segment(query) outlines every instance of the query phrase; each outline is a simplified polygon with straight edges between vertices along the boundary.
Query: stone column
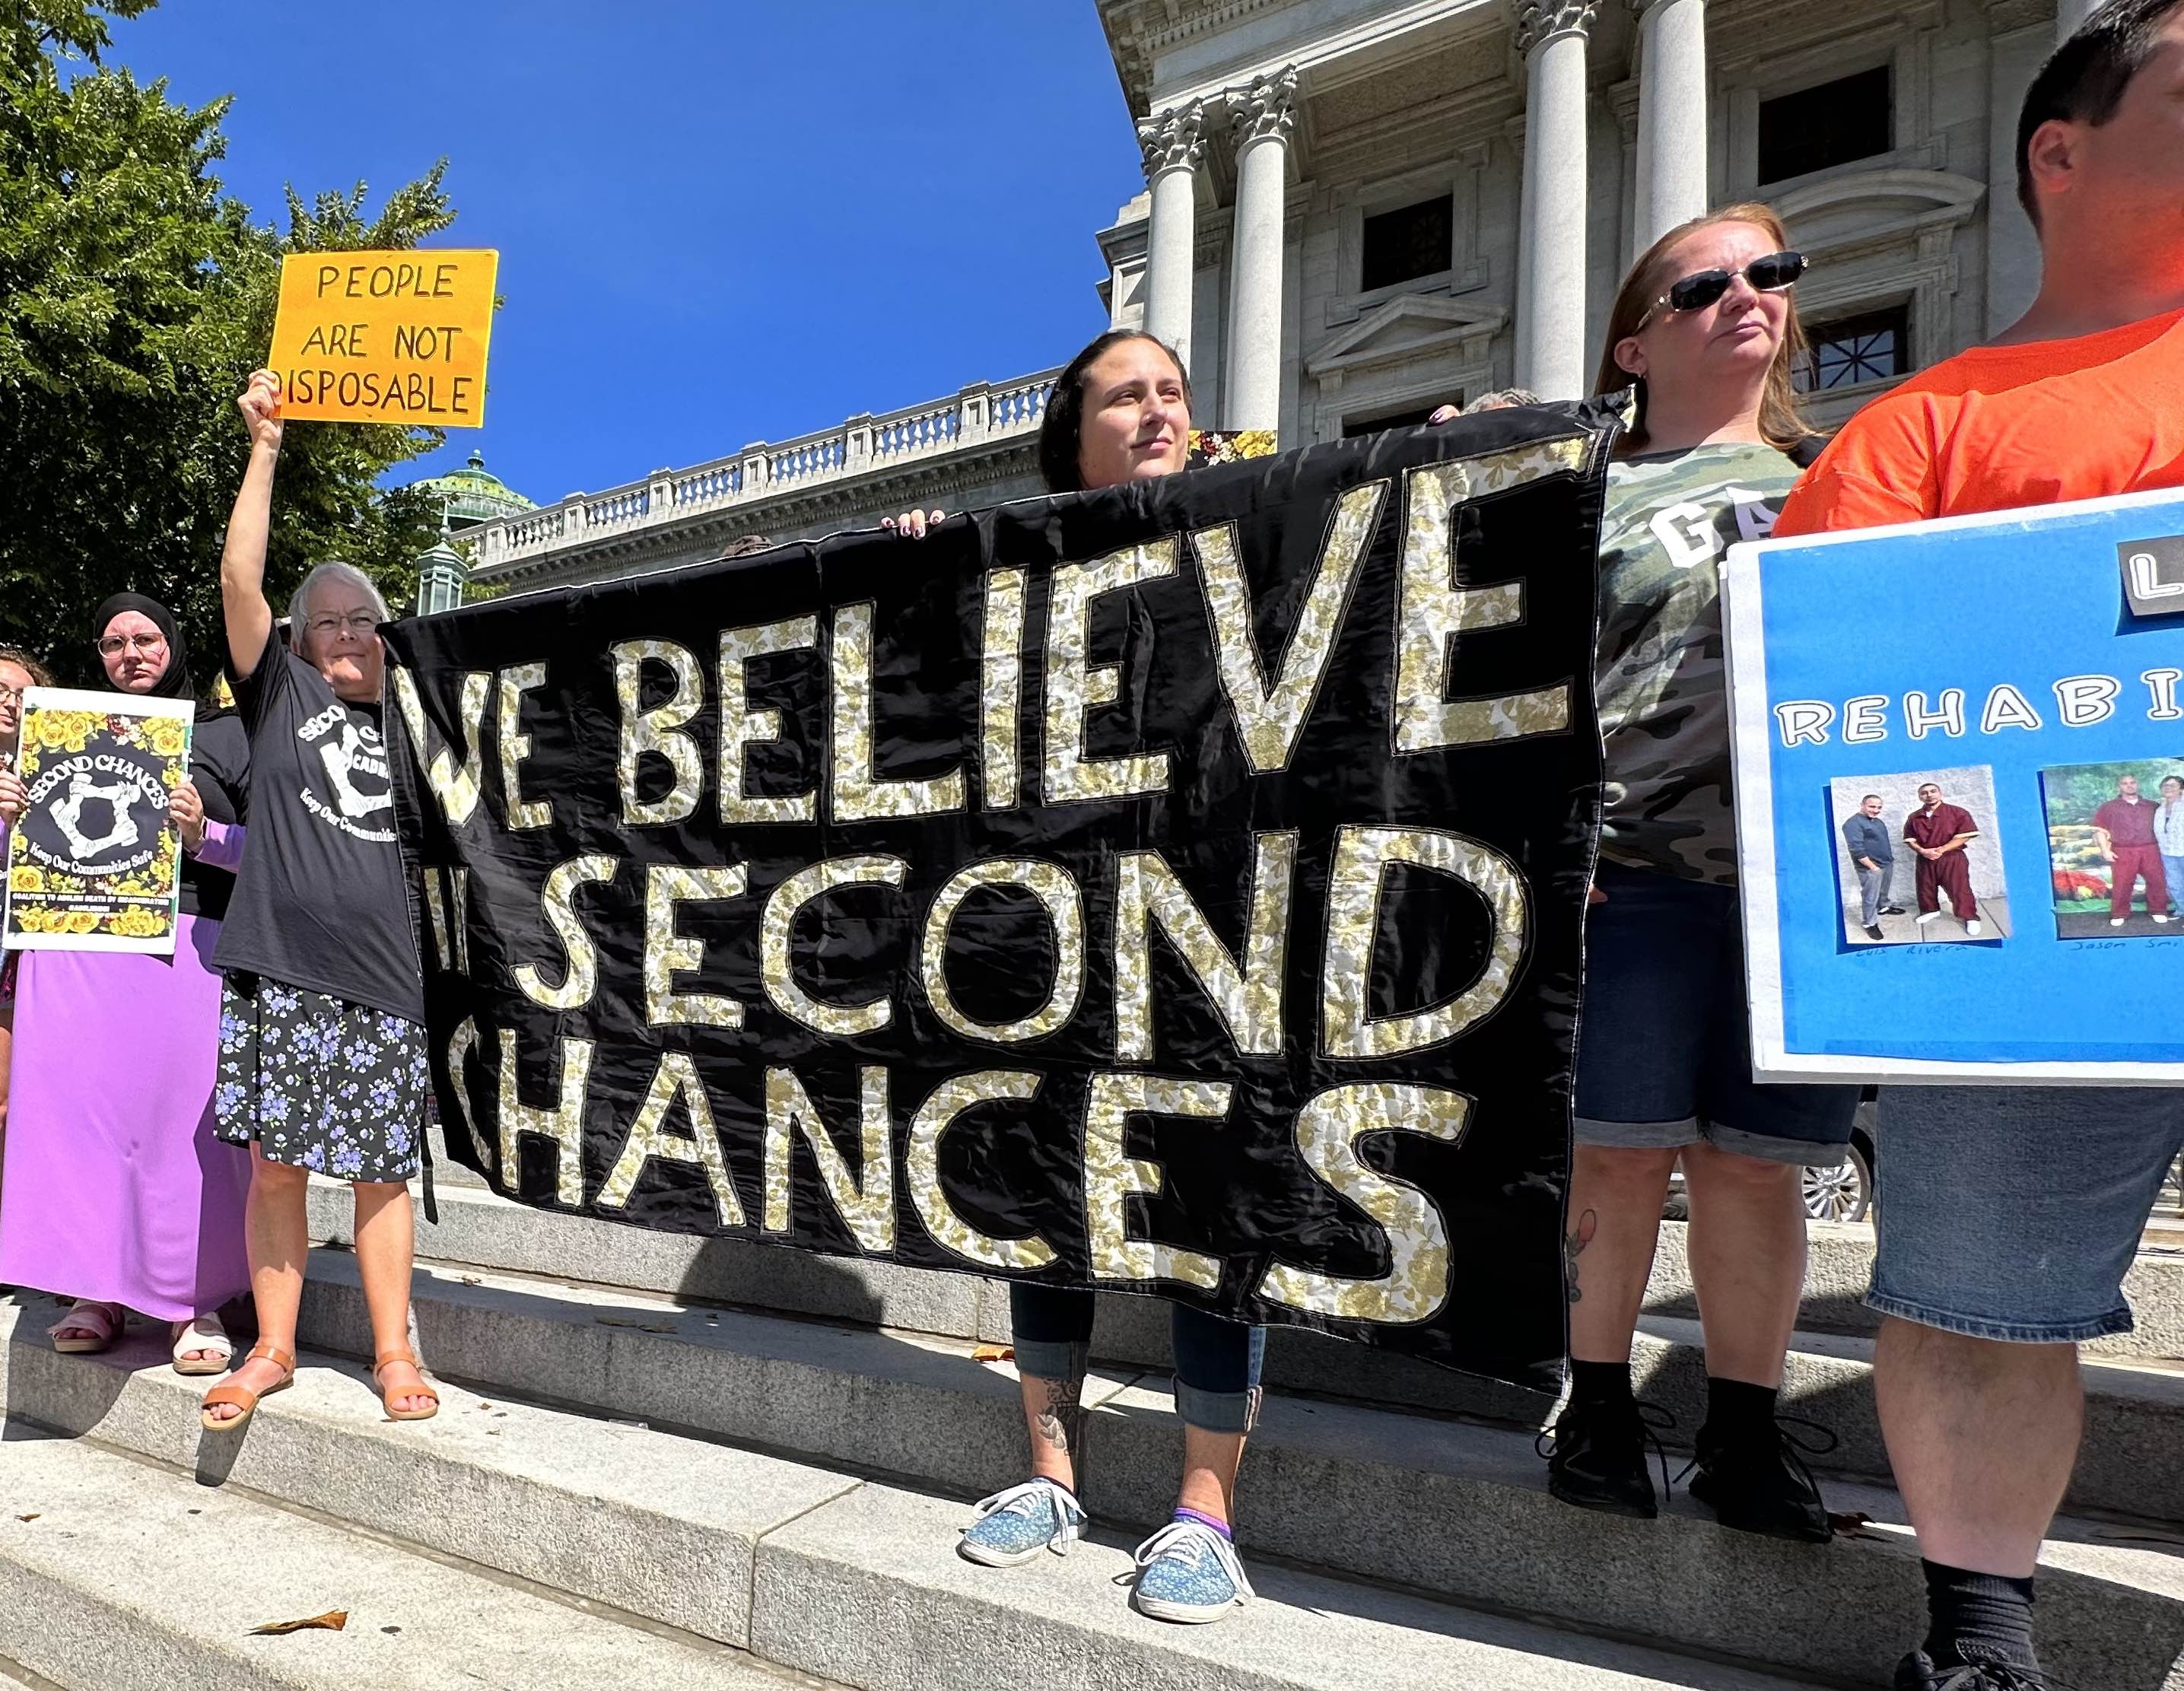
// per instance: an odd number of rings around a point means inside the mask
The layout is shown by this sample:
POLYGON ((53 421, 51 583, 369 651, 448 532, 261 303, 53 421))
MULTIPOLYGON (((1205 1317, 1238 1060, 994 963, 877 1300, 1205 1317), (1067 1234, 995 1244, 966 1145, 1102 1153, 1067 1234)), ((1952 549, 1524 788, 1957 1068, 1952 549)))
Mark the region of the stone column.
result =
POLYGON ((1549 399, 1582 397, 1588 384, 1585 368, 1586 105, 1586 41, 1597 0, 1520 0, 1516 44, 1526 62, 1528 86, 1518 253, 1516 358, 1516 382, 1549 399))
POLYGON ((1150 200, 1145 329, 1173 347, 1188 370, 1195 242, 1195 170, 1203 156, 1203 102, 1195 101, 1138 125, 1150 200))
POLYGON ((1704 214, 1708 208, 1708 91, 1703 0, 1630 0, 1638 15, 1640 35, 1640 88, 1636 166, 1635 252, 1641 252, 1668 230, 1704 214))
POLYGON ((1293 125, 1296 73, 1293 66, 1254 80, 1232 115, 1236 166, 1236 190, 1230 270, 1229 334, 1223 424, 1228 429, 1276 430, 1279 425, 1287 141, 1293 125))

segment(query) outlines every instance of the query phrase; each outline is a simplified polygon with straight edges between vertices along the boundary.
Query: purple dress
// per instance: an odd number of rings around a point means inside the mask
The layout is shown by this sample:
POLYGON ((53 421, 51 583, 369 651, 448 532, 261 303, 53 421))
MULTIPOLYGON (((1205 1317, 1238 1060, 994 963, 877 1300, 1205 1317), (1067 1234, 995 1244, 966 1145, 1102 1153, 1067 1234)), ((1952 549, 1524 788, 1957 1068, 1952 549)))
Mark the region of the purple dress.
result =
MULTIPOLYGON (((20 954, 0 1206, 0 1282, 121 1305, 170 1322, 209 1312, 249 1289, 242 1212, 250 1176, 249 1156, 214 1140, 213 1108, 221 980, 209 965, 219 921, 182 914, 174 956, 41 949, 20 954)), ((245 829, 209 820, 198 864, 230 869, 240 859, 245 829)))

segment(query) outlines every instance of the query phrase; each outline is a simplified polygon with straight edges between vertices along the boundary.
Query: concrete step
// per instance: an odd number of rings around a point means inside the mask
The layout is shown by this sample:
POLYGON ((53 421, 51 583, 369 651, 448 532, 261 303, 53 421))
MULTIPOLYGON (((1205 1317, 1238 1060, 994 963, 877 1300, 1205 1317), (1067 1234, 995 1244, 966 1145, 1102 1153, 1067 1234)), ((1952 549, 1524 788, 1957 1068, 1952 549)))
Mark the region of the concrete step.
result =
MULTIPOLYGON (((2084 1349, 2088 1357, 2184 1360, 2184 1234, 2153 1227, 2126 1277, 2125 1291, 2135 1313, 2136 1330, 2089 1343, 2084 1349)), ((1871 1225, 1814 1222, 1808 1228, 1808 1262, 1798 1326, 1805 1332, 1874 1334, 1881 1319, 1862 1303, 1871 1277, 1876 1238, 1871 1225)), ((1690 1276, 1685 1224, 1663 1223, 1645 1304, 1650 1313, 1694 1318, 1699 1312, 1690 1276)))
POLYGON ((365 1684, 393 1691, 443 1691, 451 1685, 582 1691, 604 1684, 636 1684, 677 1691, 788 1691, 780 1670, 720 1646, 644 1628, 225 1489, 199 1484, 169 1469, 68 1439, 36 1436, 11 1420, 0 1454, 0 1655, 70 1691, 348 1691, 365 1684), (254 1626, 346 1610, 346 1629, 253 1638, 254 1626))
MULTIPOLYGON (((441 1193, 441 1225, 420 1230, 420 1249, 441 1261, 551 1277, 582 1263, 587 1281, 680 1298, 999 1343, 1009 1338, 1006 1287, 998 1282, 872 1262, 823 1257, 739 1240, 692 1238, 535 1212, 481 1189, 441 1193)), ((2184 1521, 2184 1466, 2170 1458, 2184 1443, 2184 1374, 2103 1353, 2102 1365, 2087 1367, 2088 1430, 2070 1498, 2072 1507, 2184 1521)), ((1550 1399, 1300 1330, 1270 1332, 1264 1380, 1270 1389, 1313 1393, 1538 1427, 1553 1408, 1550 1399)), ((1782 1409, 1817 1422, 1836 1438, 1836 1450, 1811 1457, 1814 1468, 1871 1477, 1890 1472, 1872 1396, 1869 1337, 1800 1331, 1787 1363, 1782 1409)), ((1634 1370, 1641 1393, 1673 1410, 1679 1426, 1663 1442, 1685 1452, 1704 1417, 1704 1357, 1695 1319, 1647 1314, 1634 1343, 1634 1370)), ((1156 1299, 1118 1295, 1101 1299, 1093 1354, 1124 1370, 1167 1371, 1170 1354, 1166 1306, 1156 1299)), ((1831 1282, 1846 1272, 1863 1229, 1817 1224, 1814 1230, 1814 1275, 1831 1282)), ((331 1183, 313 1191, 315 1236, 347 1239, 348 1191, 331 1183)), ((1661 1260, 1682 1260, 1683 1227, 1664 1226, 1661 1260)), ((2170 1265, 2142 1259, 2139 1277, 2159 1288, 2170 1265)))
MULTIPOLYGON (((6 1357, 12 1439, 31 1421, 149 1459, 168 1486, 177 1464, 198 1477, 191 1500, 266 1493, 368 1532, 461 1552, 510 1573, 749 1648, 767 1661, 859 1688, 1061 1684, 1267 1691, 1390 1691, 1428 1683, 1461 1691, 1791 1691, 1802 1681, 1439 1604, 1418 1596, 1267 1565, 1251 1569, 1260 1597, 1245 1615, 1217 1630, 1168 1627, 1128 1612, 1117 1579, 1129 1569, 1128 1539, 1102 1534, 1067 1560, 1010 1574, 972 1567, 953 1554, 964 1505, 659 1430, 612 1424, 447 1385, 439 1418, 402 1427, 381 1419, 360 1367, 307 1353, 296 1388, 268 1399, 241 1438, 198 1432, 195 1383, 175 1377, 154 1341, 139 1335, 102 1358, 59 1358, 31 1338, 28 1319, 6 1357)), ((650 1686, 745 1683, 654 1677, 644 1670, 644 1633, 614 1683, 650 1686)), ((268 1619, 303 1597, 252 1594, 251 1611, 268 1619)), ((75 1453, 89 1447, 51 1441, 0 1449, 75 1453)), ((8 1588, 11 1544, 0 1529, 0 1593, 8 1588)), ((459 1683, 504 1685, 564 1683, 479 1675, 459 1683)), ((321 1679, 222 1679, 218 1683, 319 1684, 321 1679)), ((320 1606, 353 1606, 345 1584, 320 1606)))
MULTIPOLYGON (((1875 1523, 1825 1548, 1794 1545, 1724 1532, 1679 1494, 1659 1522, 1639 1523, 1575 1512, 1550 1499, 1529 1434, 1504 1427, 1273 1393, 1251 1444, 1240 1487, 1239 1539, 1249 1551, 1458 1602, 1864 1683, 1885 1683, 1903 1646, 1920 1630, 1921 1582, 1899 1499, 1882 1488, 1832 1481, 1830 1504, 1875 1523)), ((417 1322, 434 1366, 487 1391, 566 1403, 669 1430, 688 1429, 829 1468, 972 1497, 1017 1477, 1022 1462, 1020 1411, 1011 1370, 972 1360, 969 1341, 693 1306, 584 1285, 426 1269, 415 1286, 417 1322)), ((2042 1625, 2064 1682, 2133 1691, 2184 1681, 2184 1536, 2155 1524, 2064 1519, 2043 1556, 2042 1625)), ((1094 1421, 1084 1493, 1096 1516, 1111 1522, 1154 1523, 1170 1506, 1181 1434, 1162 1376, 1100 1369, 1087 1388, 1094 1421)), ((369 1346, 353 1260, 320 1252, 304 1312, 307 1343, 355 1355, 369 1346)))

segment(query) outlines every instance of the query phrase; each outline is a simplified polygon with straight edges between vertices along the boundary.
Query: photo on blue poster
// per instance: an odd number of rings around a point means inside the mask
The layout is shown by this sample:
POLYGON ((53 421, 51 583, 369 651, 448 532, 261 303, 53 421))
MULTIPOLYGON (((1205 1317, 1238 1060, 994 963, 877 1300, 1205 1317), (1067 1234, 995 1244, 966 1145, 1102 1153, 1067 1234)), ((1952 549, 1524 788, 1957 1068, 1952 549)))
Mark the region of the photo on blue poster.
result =
POLYGON ((2168 492, 1733 548, 1724 574, 1739 838, 1757 1069, 1765 1079, 2184 1083, 2184 1016, 2120 1014, 2120 1006, 2168 1004, 2184 960, 2184 594, 2167 593, 2164 560, 2184 533, 2184 492, 2168 492))

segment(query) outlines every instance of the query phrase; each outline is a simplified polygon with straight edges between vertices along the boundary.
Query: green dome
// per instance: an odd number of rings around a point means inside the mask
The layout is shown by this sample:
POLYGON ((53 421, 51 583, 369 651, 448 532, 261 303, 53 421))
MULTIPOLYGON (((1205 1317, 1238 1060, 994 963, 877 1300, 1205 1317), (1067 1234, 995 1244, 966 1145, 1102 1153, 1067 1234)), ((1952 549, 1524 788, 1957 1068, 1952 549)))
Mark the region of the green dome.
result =
POLYGON ((457 530, 536 508, 534 502, 515 491, 485 469, 482 453, 473 449, 464 468, 412 484, 443 502, 450 528, 457 530))

